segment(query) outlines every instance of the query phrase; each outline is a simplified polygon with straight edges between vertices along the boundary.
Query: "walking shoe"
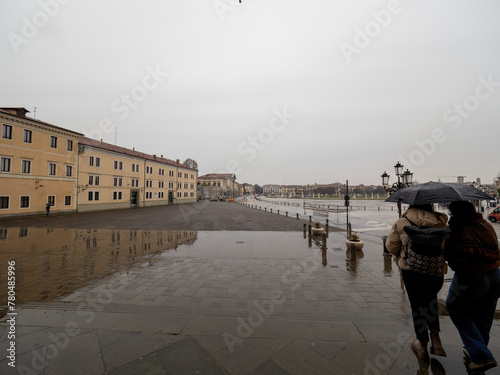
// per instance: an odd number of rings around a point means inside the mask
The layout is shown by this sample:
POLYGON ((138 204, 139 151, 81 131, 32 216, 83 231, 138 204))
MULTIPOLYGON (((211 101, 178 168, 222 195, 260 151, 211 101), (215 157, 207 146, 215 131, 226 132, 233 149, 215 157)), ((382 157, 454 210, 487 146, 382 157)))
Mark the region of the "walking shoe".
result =
POLYGON ((497 362, 495 361, 486 361, 478 363, 472 362, 469 363, 469 368, 474 371, 486 371, 497 366, 497 362))

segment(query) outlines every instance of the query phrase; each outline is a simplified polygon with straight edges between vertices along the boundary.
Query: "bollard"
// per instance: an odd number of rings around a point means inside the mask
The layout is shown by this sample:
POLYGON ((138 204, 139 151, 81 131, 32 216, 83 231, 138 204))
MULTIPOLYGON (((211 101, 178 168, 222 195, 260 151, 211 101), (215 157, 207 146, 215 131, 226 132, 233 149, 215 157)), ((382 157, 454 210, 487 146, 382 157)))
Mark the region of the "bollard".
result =
POLYGON ((286 211, 286 217, 288 217, 288 211, 286 211))
POLYGON ((270 213, 272 213, 272 208, 270 208, 270 213))
POLYGON ((328 238, 329 232, 329 219, 326 219, 326 225, 325 223, 326 227, 326 234, 328 238))
POLYGON ((308 225, 308 246, 311 247, 312 245, 312 229, 311 225, 308 225))
POLYGON ((312 217, 313 216, 309 215, 309 222, 312 222, 312 217))
POLYGON ((299 214, 297 212, 296 216, 298 220, 299 218, 299 214))
POLYGON ((265 211, 267 211, 267 207, 265 207, 265 211))
POLYGON ((324 249, 326 249, 327 248, 326 243, 326 233, 322 233, 322 244, 321 248, 324 249))
POLYGON ((279 215, 279 210, 277 210, 277 214, 279 215))
POLYGON ((307 235, 307 226, 304 222, 303 227, 303 235, 305 239, 307 235))
POLYGON ((350 257, 351 255, 350 260, 352 261, 356 261, 356 245, 355 243, 351 243, 350 248, 350 257))

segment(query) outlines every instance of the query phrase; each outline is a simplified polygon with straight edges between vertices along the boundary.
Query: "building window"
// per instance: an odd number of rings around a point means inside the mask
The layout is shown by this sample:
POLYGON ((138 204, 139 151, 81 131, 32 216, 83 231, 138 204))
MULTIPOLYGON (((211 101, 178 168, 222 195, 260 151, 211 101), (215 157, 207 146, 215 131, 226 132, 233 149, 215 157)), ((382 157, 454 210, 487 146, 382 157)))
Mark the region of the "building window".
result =
POLYGON ((2 128, 2 138, 7 139, 12 139, 12 126, 6 125, 4 124, 2 128))
POLYGON ((188 197, 188 193, 186 192, 184 192, 184 197, 188 197))
POLYGON ((94 166, 94 158, 93 156, 89 156, 89 166, 94 166))
POLYGON ((73 141, 71 140, 67 140, 67 151, 73 151, 73 141))
POLYGON ((55 136, 51 136, 50 139, 50 147, 53 148, 57 148, 57 137, 55 136))
POLYGON ((159 188, 164 188, 164 181, 159 181, 159 188))
POLYGON ((30 202, 30 197, 28 196, 21 196, 20 201, 20 208, 29 208, 30 202))
POLYGON ((114 177, 114 186, 122 186, 122 177, 114 177))
POLYGON ((132 172, 139 172, 139 164, 132 164, 132 172))
POLYGON ((49 175, 56 175, 56 164, 54 163, 49 163, 49 175))
POLYGON ((67 165, 66 168, 66 175, 67 177, 71 177, 72 175, 72 167, 71 165, 67 165))
POLYGON ((194 179, 194 174, 191 174, 191 179, 194 179))
POLYGON ((190 184, 190 189, 194 189, 194 184, 190 184))
POLYGON ((90 191, 88 193, 88 200, 91 201, 93 200, 98 201, 99 199, 99 193, 98 191, 94 192, 90 191))
POLYGON ((25 129, 24 128, 23 137, 23 142, 28 143, 32 143, 32 131, 25 129))
POLYGON ((178 178, 182 178, 182 173, 180 172, 178 172, 178 178))
POLYGON ((89 185, 100 185, 100 176, 98 175, 89 175, 89 185))
POLYGON ((11 168, 11 158, 3 157, 1 157, 0 166, 0 171, 3 172, 10 172, 11 168))
POLYGON ((187 180, 188 176, 188 173, 185 173, 184 175, 184 179, 185 177, 187 180))
POLYGON ((123 168, 123 162, 119 161, 114 161, 114 169, 117 169, 122 170, 123 168))
POLYGON ((28 228, 19 228, 19 232, 18 236, 20 237, 24 237, 28 236, 28 228))
POLYGON ((72 197, 70 196, 65 196, 65 206, 70 206, 72 201, 72 197))
POLYGON ((100 157, 96 157, 95 159, 95 163, 96 167, 100 167, 100 157))
POLYGON ((169 177, 173 177, 174 175, 174 171, 170 170, 169 171, 169 177))
POLYGON ((26 173, 27 174, 31 173, 31 161, 29 160, 22 160, 22 173, 26 173))
POLYGON ((189 184, 188 183, 184 183, 184 189, 188 189, 189 184))
POLYGON ((136 164, 132 164, 132 172, 135 172, 135 168, 136 164))
POLYGON ((177 196, 178 198, 182 198, 182 193, 181 192, 177 192, 177 196))
POLYGON ((190 197, 194 197, 194 192, 191 192, 190 195, 190 197))
POLYGON ((122 192, 113 192, 113 200, 121 200, 122 198, 122 192))
POLYGON ((0 209, 8 209, 9 207, 9 197, 5 196, 0 196, 0 209))
POLYGON ((48 196, 48 204, 51 206, 55 206, 55 196, 48 196))

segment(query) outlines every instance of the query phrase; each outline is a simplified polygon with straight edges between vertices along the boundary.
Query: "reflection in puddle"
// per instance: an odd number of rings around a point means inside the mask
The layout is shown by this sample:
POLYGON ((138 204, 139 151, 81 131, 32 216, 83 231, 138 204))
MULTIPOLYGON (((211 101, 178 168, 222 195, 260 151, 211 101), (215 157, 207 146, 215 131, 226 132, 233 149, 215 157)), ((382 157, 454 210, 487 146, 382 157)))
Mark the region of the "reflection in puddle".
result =
POLYGON ((5 276, 9 261, 15 261, 16 293, 16 305, 29 302, 43 302, 52 300, 70 293, 83 286, 91 280, 109 275, 135 263, 146 260, 144 256, 175 248, 180 245, 191 245, 197 240, 197 231, 153 230, 149 231, 137 230, 56 229, 31 227, 29 228, 0 228, 0 302, 0 317, 6 312, 7 290, 7 280, 5 276))

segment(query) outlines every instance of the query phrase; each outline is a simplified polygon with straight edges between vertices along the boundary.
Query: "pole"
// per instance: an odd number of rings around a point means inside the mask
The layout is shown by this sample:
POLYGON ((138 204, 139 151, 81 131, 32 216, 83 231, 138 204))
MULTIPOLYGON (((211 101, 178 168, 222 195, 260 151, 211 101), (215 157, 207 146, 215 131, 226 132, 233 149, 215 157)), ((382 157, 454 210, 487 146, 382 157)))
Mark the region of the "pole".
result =
POLYGON ((349 198, 348 184, 348 180, 346 180, 346 194, 345 198, 346 212, 346 222, 347 238, 349 238, 349 203, 348 196, 349 198))

